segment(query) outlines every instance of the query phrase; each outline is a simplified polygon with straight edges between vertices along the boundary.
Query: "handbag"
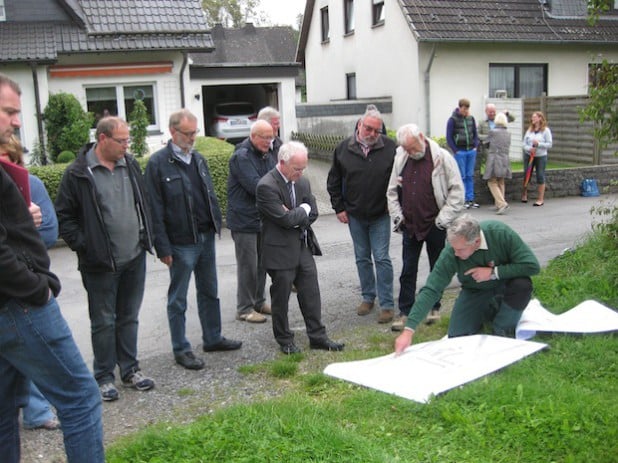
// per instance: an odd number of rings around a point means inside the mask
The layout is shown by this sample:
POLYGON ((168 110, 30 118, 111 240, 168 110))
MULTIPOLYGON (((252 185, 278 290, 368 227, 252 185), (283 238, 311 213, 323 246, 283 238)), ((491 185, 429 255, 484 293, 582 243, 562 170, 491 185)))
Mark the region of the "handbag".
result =
POLYGON ((580 187, 581 192, 581 196, 588 197, 595 197, 600 196, 598 185, 596 179, 587 178, 582 180, 580 187))

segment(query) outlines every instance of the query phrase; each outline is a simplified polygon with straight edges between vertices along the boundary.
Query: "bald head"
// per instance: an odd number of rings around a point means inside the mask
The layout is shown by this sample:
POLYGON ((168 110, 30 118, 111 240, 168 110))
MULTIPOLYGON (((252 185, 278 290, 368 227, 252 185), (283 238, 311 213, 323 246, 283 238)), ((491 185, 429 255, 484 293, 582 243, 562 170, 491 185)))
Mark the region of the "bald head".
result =
POLYGON ((256 149, 262 153, 268 152, 271 146, 271 143, 274 137, 274 133, 273 128, 269 122, 264 120, 257 120, 251 127, 250 136, 250 140, 252 144, 256 149))

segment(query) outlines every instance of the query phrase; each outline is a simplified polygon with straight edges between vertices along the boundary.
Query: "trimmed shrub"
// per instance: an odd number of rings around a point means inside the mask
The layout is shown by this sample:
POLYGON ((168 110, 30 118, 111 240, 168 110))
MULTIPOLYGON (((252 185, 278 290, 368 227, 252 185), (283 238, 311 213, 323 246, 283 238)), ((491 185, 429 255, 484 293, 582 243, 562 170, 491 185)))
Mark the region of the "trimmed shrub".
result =
POLYGON ((37 166, 32 166, 28 167, 29 172, 40 179, 44 184, 51 198, 52 202, 55 202, 60 182, 67 166, 67 164, 53 164, 55 165, 37 166))
POLYGON ((74 95, 65 93, 58 93, 50 96, 48 103, 43 113, 43 119, 45 123, 48 141, 48 149, 52 160, 56 163, 58 154, 64 151, 71 151, 75 153, 90 139, 90 128, 93 124, 94 116, 90 113, 85 112, 77 99, 74 95))
POLYGON ((207 161, 212 178, 215 190, 223 216, 226 214, 227 202, 227 180, 229 173, 229 160, 234 151, 234 146, 224 141, 209 137, 198 137, 195 144, 195 149, 203 155, 207 161))
POLYGON ((68 163, 72 162, 75 158, 75 154, 71 151, 62 151, 57 157, 57 163, 68 163))
POLYGON ((149 124, 149 120, 146 107, 142 100, 136 99, 134 102, 134 106, 133 110, 129 116, 129 120, 131 141, 131 152, 136 158, 140 158, 147 154, 149 150, 146 140, 147 136, 147 128, 149 124))

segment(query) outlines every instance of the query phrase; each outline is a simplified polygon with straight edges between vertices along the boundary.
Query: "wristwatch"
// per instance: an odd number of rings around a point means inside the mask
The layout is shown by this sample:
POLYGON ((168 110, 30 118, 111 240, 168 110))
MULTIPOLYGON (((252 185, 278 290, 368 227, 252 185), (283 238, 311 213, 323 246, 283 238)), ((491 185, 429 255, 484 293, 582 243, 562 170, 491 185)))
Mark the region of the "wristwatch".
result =
POLYGON ((490 276, 490 280, 497 280, 498 278, 497 271, 497 267, 493 266, 495 267, 492 267, 491 275, 490 276))

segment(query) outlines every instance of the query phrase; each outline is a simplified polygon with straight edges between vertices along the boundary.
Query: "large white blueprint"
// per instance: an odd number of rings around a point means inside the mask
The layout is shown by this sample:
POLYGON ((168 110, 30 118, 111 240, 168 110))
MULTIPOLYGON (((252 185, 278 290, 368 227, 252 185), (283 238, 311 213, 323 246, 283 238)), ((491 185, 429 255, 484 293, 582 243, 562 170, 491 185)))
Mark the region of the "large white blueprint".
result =
POLYGON ((587 300, 566 312, 557 315, 545 310, 537 299, 532 299, 524 311, 516 329, 516 339, 531 339, 537 331, 546 332, 575 333, 592 333, 614 331, 618 330, 618 312, 611 309, 593 300, 587 300))
POLYGON ((411 345, 400 357, 392 354, 377 358, 365 360, 330 364, 325 368, 324 374, 422 403, 428 402, 433 396, 481 377, 515 362, 544 348, 546 344, 487 335, 464 336, 411 345))

